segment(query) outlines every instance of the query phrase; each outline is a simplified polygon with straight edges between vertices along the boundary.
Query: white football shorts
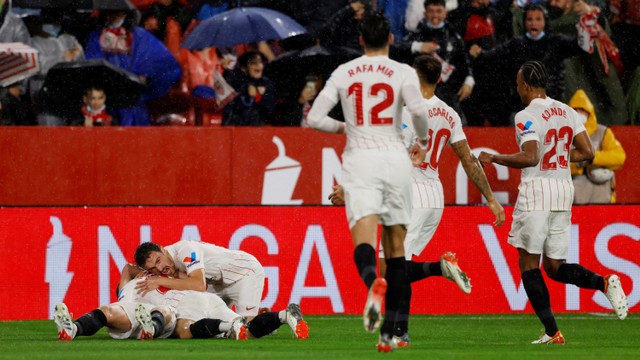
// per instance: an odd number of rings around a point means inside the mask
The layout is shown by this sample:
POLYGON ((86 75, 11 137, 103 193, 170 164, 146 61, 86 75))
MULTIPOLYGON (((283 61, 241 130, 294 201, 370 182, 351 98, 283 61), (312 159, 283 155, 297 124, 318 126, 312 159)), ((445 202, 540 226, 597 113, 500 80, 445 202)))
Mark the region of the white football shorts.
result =
POLYGON ((195 322, 205 318, 212 319, 218 319, 230 322, 239 317, 240 315, 232 311, 222 299, 216 295, 208 292, 203 292, 189 291, 182 298, 176 309, 177 313, 176 315, 178 319, 187 319, 195 322))
MULTIPOLYGON (((437 229, 442 217, 444 209, 442 208, 412 208, 411 221, 408 227, 406 236, 404 241, 405 255, 406 260, 411 260, 413 255, 419 256, 433 237, 434 234, 437 229)), ((380 244, 379 253, 379 258, 384 258, 384 254, 382 244, 380 244)))
POLYGON ((513 213, 513 223, 509 234, 508 243, 517 248, 521 248, 532 254, 543 254, 552 259, 559 260, 565 260, 568 255, 568 249, 571 233, 571 211, 522 211, 515 209, 513 213))
POLYGON ((208 291, 212 292, 218 296, 229 305, 234 305, 236 314, 246 317, 255 317, 258 313, 264 287, 265 275, 263 267, 261 266, 254 269, 255 271, 244 276, 243 278, 232 284, 224 286, 218 284, 208 287, 208 291))
POLYGON ((346 212, 350 228, 353 228, 358 220, 366 216, 376 214, 380 215, 380 223, 388 226, 400 224, 407 226, 410 222, 411 212, 411 174, 412 164, 407 153, 402 151, 386 152, 375 150, 353 150, 343 154, 343 181, 342 185, 345 193, 346 212))

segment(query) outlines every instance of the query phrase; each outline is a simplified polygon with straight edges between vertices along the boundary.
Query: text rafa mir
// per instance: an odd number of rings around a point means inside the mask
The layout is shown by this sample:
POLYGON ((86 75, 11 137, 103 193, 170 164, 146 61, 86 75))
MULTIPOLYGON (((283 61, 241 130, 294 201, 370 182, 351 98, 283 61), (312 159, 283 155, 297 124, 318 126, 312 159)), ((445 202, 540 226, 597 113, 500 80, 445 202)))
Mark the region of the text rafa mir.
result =
POLYGON ((379 65, 375 68, 370 64, 362 64, 364 65, 359 65, 354 68, 348 70, 349 77, 352 77, 358 74, 365 73, 371 73, 375 72, 380 73, 389 77, 390 78, 394 72, 390 69, 383 65, 379 65))

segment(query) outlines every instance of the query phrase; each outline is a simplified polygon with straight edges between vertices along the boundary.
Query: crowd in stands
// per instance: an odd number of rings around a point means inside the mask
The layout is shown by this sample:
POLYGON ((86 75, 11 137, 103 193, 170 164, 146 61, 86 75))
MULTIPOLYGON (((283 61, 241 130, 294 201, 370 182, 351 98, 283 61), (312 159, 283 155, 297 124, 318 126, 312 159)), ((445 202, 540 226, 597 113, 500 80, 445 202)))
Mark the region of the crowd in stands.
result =
MULTIPOLYGON (((39 50, 40 73, 1 89, 1 125, 24 125, 143 126, 147 125, 258 126, 304 126, 307 112, 326 79, 339 64, 363 54, 359 39, 359 25, 366 11, 381 10, 391 21, 394 38, 390 58, 411 64, 414 57, 426 53, 435 55, 443 64, 442 80, 437 95, 460 113, 467 126, 506 126, 512 124, 514 114, 523 108, 515 90, 515 75, 520 65, 527 60, 542 60, 551 72, 549 96, 567 102, 581 89, 588 98, 600 125, 634 124, 640 121, 640 0, 401 0, 130 0, 136 8, 84 11, 67 8, 28 9, 11 6, 9 0, 0 0, 0 43, 21 42, 39 50), (281 40, 238 45, 232 47, 191 50, 181 47, 184 40, 202 21, 240 5, 268 8, 285 13, 306 28, 308 33, 281 40), (48 72, 55 64, 101 58, 138 76, 146 88, 132 105, 117 107, 109 103, 110 93, 92 82, 74 99, 48 94, 44 86, 48 72)), ((342 111, 337 107, 330 115, 339 119, 342 111)))

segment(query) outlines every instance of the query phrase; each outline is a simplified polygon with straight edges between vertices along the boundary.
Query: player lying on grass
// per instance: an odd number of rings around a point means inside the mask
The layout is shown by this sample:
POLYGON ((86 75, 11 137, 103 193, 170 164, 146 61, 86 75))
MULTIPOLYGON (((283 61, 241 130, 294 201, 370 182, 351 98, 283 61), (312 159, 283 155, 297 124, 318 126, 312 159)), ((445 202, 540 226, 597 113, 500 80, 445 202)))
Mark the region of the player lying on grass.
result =
MULTIPOLYGON (((304 339, 308 337, 308 328, 302 317, 301 310, 297 304, 290 304, 286 309, 279 312, 263 312, 247 324, 243 317, 229 309, 222 299, 214 294, 204 292, 171 290, 162 288, 143 294, 138 294, 136 288, 140 282, 145 280, 146 276, 142 276, 126 283, 121 290, 118 302, 94 310, 73 321, 65 304, 57 304, 54 319, 58 329, 59 340, 72 340, 77 336, 89 336, 95 334, 100 328, 105 327, 111 336, 116 339, 135 338, 146 340, 155 337, 165 338, 173 334, 179 338, 209 338, 224 335, 229 338, 244 340, 251 337, 258 338, 271 333, 285 323, 291 327, 295 338, 304 339), (151 313, 146 309, 151 306, 151 313)), ((130 273, 126 266, 122 274, 130 273)), ((136 266, 128 265, 129 269, 136 266)))

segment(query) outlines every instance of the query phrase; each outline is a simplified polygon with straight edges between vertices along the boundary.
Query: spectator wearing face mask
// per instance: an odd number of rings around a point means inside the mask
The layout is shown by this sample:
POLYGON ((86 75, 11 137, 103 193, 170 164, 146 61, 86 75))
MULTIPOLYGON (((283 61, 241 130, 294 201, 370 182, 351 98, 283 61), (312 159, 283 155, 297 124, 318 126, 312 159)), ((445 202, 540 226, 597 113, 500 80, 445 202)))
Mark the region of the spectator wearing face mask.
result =
POLYGON ((132 107, 115 109, 121 125, 126 126, 143 126, 150 125, 151 119, 148 107, 148 102, 167 94, 170 88, 179 81, 182 72, 179 64, 163 43, 147 31, 136 25, 138 13, 133 9, 127 10, 101 10, 99 18, 100 28, 91 33, 87 43, 86 54, 87 59, 104 59, 112 64, 139 76, 142 82, 146 84, 146 89, 140 96, 136 104, 132 107))
POLYGON ((51 12, 43 13, 42 17, 30 16, 23 19, 30 33, 32 46, 38 50, 38 59, 40 66, 39 73, 29 78, 28 82, 29 94, 36 108, 38 125, 47 126, 59 126, 69 124, 72 116, 78 109, 70 103, 62 103, 52 98, 46 93, 41 90, 48 72, 55 64, 76 61, 84 59, 84 49, 74 36, 64 33, 58 19, 61 14, 51 12))
POLYGON ((595 156, 591 162, 571 163, 571 173, 575 189, 574 204, 603 204, 616 202, 615 191, 615 177, 614 172, 620 170, 626 159, 626 154, 620 142, 616 139, 612 130, 606 126, 598 123, 594 106, 583 90, 579 88, 570 100, 569 105, 576 110, 587 131, 594 149, 595 156))
MULTIPOLYGON (((576 36, 576 24, 582 21, 587 22, 593 22, 594 39, 591 53, 584 52, 578 56, 562 60, 565 69, 564 84, 564 91, 560 99, 566 103, 578 89, 583 89, 593 103, 599 122, 607 125, 627 123, 627 111, 621 78, 623 71, 621 58, 622 53, 609 35, 611 31, 603 10, 594 5, 594 0, 588 0, 589 4, 583 0, 550 0, 546 5, 549 15, 549 22, 548 27, 551 33, 572 36, 576 36)), ((524 29, 524 25, 519 21, 513 29, 524 29)), ((514 11, 515 17, 523 11, 514 11)))
MULTIPOLYGON (((546 10, 541 4, 530 4, 525 7, 523 15, 525 27, 525 36, 513 39, 490 50, 485 50, 474 44, 469 50, 470 55, 480 62, 490 64, 499 73, 505 74, 514 80, 520 66, 527 61, 535 60, 540 61, 545 65, 549 72, 549 79, 547 85, 547 95, 553 98, 561 98, 564 88, 564 73, 563 60, 570 57, 580 55, 586 52, 578 44, 577 38, 563 35, 549 33, 547 14, 546 10)), ((512 80, 502 84, 503 90, 511 94, 501 106, 505 106, 513 113, 523 109, 516 90, 516 83, 512 80)), ((504 122, 511 119, 496 119, 496 121, 504 122)), ((506 125, 505 122, 492 125, 506 125)))

